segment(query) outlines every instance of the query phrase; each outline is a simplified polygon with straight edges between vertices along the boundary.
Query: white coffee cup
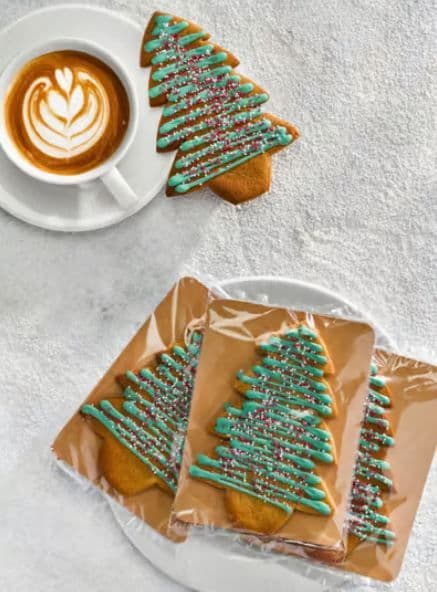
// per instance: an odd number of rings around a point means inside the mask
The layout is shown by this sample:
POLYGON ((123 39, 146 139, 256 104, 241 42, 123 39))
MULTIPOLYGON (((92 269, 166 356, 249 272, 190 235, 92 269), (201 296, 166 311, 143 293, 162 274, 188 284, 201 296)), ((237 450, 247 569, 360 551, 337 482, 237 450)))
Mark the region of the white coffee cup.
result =
POLYGON ((28 175, 40 181, 58 185, 76 185, 79 192, 86 194, 90 193, 95 182, 100 179, 108 189, 121 207, 128 209, 134 206, 138 198, 126 180, 116 166, 126 154, 130 147, 135 137, 138 125, 138 100, 134 86, 125 69, 119 62, 100 46, 85 40, 74 38, 63 38, 46 42, 16 56, 8 65, 0 75, 0 144, 6 154, 15 165, 28 175), (120 80, 124 87, 128 96, 130 111, 128 126, 120 146, 116 150, 109 158, 94 168, 82 173, 71 175, 63 175, 42 170, 35 166, 22 155, 9 135, 6 127, 5 110, 5 98, 11 84, 22 67, 31 60, 46 53, 65 50, 81 51, 99 59, 108 65, 114 72, 120 80))

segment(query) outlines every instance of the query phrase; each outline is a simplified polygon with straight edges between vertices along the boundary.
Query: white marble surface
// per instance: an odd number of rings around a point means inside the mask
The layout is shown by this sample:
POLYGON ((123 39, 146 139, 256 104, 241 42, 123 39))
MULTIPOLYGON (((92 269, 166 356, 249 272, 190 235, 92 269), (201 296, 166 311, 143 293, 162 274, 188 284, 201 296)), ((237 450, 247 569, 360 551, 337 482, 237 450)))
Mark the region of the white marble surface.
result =
MULTIPOLYGON (((192 18, 214 33, 215 39, 240 57, 242 70, 271 92, 269 109, 296 123, 303 135, 297 146, 275 157, 272 190, 268 196, 237 209, 204 191, 187 198, 168 200, 161 195, 148 208, 115 228, 83 235, 62 235, 31 228, 0 212, 0 368, 3 377, 0 410, 0 590, 19 592, 148 590, 162 592, 181 590, 141 559, 125 539, 98 498, 86 495, 51 467, 48 450, 54 436, 184 266, 223 277, 253 273, 274 273, 316 282, 340 292, 369 312, 397 341, 405 352, 436 359, 437 315, 436 293, 437 112, 436 49, 437 3, 433 0, 280 0, 262 1, 108 0, 100 3, 145 22, 153 8, 164 8, 192 18)), ((433 501, 437 495, 437 468, 434 464, 411 538, 404 569, 393 589, 399 592, 427 592, 437 588, 437 535, 433 501)), ((0 26, 45 3, 38 0, 0 0, 0 26)))

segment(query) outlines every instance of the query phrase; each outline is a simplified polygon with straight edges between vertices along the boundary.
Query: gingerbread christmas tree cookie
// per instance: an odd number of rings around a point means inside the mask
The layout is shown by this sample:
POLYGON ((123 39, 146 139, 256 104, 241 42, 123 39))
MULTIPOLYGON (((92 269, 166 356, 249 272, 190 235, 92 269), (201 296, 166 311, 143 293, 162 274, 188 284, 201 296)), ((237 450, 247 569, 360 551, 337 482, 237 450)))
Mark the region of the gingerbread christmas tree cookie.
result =
POLYGON ((213 301, 209 308, 187 431, 187 438, 173 512, 173 525, 192 524, 239 532, 271 541, 294 542, 336 549, 345 541, 344 523, 346 519, 362 413, 368 385, 368 373, 374 341, 373 330, 366 324, 290 310, 286 308, 228 299, 213 301))
POLYGON ((202 337, 204 333, 207 308, 214 296, 208 287, 191 277, 182 277, 171 289, 111 365, 58 435, 53 445, 53 451, 63 466, 68 465, 159 533, 176 541, 181 541, 185 537, 169 532, 168 525, 179 475, 188 418, 202 337))
POLYGON ((293 510, 326 516, 332 512, 332 501, 321 478, 317 474, 318 463, 335 463, 335 450, 329 430, 323 419, 333 415, 335 407, 332 392, 323 377, 334 369, 326 349, 313 329, 302 324, 279 335, 274 336, 260 344, 260 363, 253 366, 249 372, 239 371, 235 386, 245 399, 240 407, 225 404, 225 414, 219 417, 215 424, 215 432, 224 442, 215 448, 214 458, 200 453, 196 463, 190 467, 190 475, 226 490, 226 505, 237 526, 269 534, 279 529, 289 518, 293 510))
POLYGON ((359 543, 364 541, 390 547, 395 539, 395 535, 390 528, 390 519, 384 512, 384 497, 392 489, 393 483, 389 475, 390 471, 390 463, 385 459, 387 448, 394 446, 394 439, 391 432, 390 420, 387 416, 386 410, 391 407, 391 395, 385 383, 384 377, 378 376, 378 367, 372 363, 368 396, 360 436, 359 447, 350 497, 350 517, 348 521, 348 540, 347 551, 351 552, 359 543))
POLYGON ((253 82, 234 71, 239 61, 228 51, 209 41, 210 35, 190 21, 172 15, 157 12, 152 16, 144 35, 141 56, 141 66, 150 67, 149 99, 152 106, 164 105, 157 138, 157 151, 177 151, 167 185, 167 196, 183 195, 207 185, 218 195, 233 203, 240 203, 256 197, 269 189, 271 172, 270 154, 289 146, 299 135, 292 125, 262 111, 262 106, 268 99, 267 93, 253 82))
POLYGON ((161 354, 155 368, 146 366, 136 373, 129 371, 119 380, 125 386, 122 399, 110 400, 102 399, 98 405, 86 404, 80 409, 83 415, 93 419, 98 433, 105 441, 100 454, 100 462, 105 478, 119 493, 126 495, 134 495, 150 487, 156 485, 174 494, 177 486, 195 373, 200 350, 201 336, 199 332, 193 332, 188 345, 176 345, 168 351, 161 354))

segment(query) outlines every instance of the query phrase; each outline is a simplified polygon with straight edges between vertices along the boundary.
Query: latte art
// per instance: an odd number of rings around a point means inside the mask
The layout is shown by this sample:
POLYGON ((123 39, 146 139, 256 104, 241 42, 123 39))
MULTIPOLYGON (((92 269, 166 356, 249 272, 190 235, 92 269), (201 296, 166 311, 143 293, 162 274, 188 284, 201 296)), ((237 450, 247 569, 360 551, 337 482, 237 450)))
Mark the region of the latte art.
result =
POLYGON ((17 77, 8 97, 8 128, 20 151, 30 160, 40 168, 63 174, 74 174, 93 168, 108 158, 121 142, 127 126, 129 114, 129 105, 126 91, 113 71, 97 58, 81 52, 63 51, 47 54, 29 62, 17 77))
POLYGON ((54 158, 63 158, 72 157, 87 151, 98 142, 105 132, 109 118, 109 101, 105 90, 100 82, 87 73, 79 71, 74 79, 72 69, 55 70, 53 77, 45 77, 37 78, 28 89, 24 97, 22 114, 24 127, 33 145, 42 152, 54 158))

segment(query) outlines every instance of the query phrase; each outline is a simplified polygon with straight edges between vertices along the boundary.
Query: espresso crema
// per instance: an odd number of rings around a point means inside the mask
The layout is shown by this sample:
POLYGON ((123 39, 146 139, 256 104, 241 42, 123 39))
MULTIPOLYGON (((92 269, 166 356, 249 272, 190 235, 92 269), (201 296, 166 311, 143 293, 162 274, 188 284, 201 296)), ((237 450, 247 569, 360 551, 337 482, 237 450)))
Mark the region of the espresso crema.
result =
POLYGON ((99 59, 84 52, 64 50, 45 54, 31 60, 17 73, 5 98, 5 120, 8 132, 21 154, 35 166, 47 172, 65 175, 72 175, 85 172, 98 166, 107 160, 121 144, 129 122, 129 99, 124 86, 111 68, 99 59))

